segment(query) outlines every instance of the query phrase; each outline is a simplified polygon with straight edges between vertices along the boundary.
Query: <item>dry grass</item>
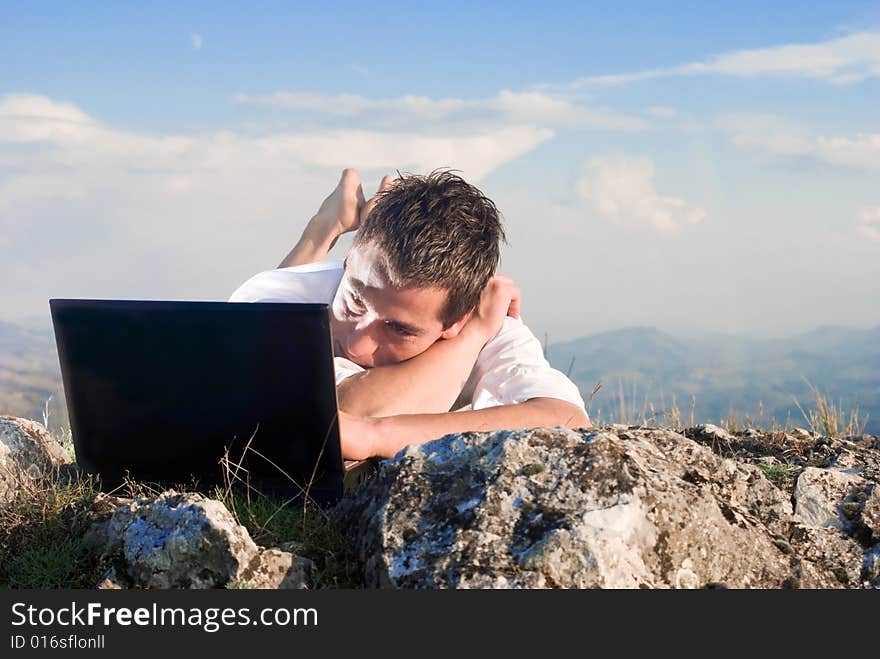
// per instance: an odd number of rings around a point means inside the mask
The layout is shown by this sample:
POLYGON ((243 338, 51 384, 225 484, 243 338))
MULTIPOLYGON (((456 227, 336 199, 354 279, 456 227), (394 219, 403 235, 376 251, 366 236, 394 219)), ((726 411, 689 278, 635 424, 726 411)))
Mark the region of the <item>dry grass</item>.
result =
POLYGON ((814 396, 814 407, 805 411, 797 399, 793 399, 795 404, 803 416, 811 432, 830 437, 837 437, 859 435, 863 434, 868 420, 868 416, 861 417, 857 406, 847 413, 840 402, 836 405, 816 387, 811 383, 806 381, 814 396))
POLYGON ((86 500, 96 492, 96 484, 90 477, 73 482, 55 471, 27 484, 16 492, 15 499, 6 506, 0 507, 0 587, 49 589, 62 588, 91 588, 96 583, 101 571, 98 553, 84 542, 82 536, 86 529, 86 520, 78 514, 77 503, 86 500))
MULTIPOLYGON (((606 414, 600 406, 594 414, 591 410, 595 396, 603 385, 599 381, 590 394, 587 410, 595 425, 619 424, 669 428, 678 432, 701 423, 716 423, 714 419, 696 419, 696 396, 692 394, 686 419, 674 396, 668 407, 663 399, 658 406, 646 397, 638 402, 634 388, 629 397, 619 381, 616 398, 606 414)), ((804 407, 793 397, 794 402, 804 419, 808 430, 816 435, 834 438, 864 434, 869 415, 862 415, 857 406, 847 412, 841 401, 835 404, 817 388, 808 382, 813 395, 812 406, 804 407)), ((718 425, 734 435, 741 435, 749 429, 766 433, 778 433, 796 428, 790 413, 785 420, 780 421, 774 417, 766 419, 763 402, 759 401, 756 414, 743 414, 731 409, 725 418, 717 420, 718 425)))
MULTIPOLYGON (((307 483, 299 483, 282 469, 251 446, 256 430, 243 448, 242 454, 237 460, 232 458, 227 450, 221 460, 224 486, 215 488, 214 497, 223 503, 257 543, 266 546, 276 546, 286 543, 295 543, 297 554, 313 560, 318 569, 316 586, 320 588, 355 588, 361 586, 363 568, 341 531, 320 504, 309 496, 317 471, 317 463, 307 483), (261 493, 250 481, 249 474, 243 463, 248 452, 268 462, 289 481, 299 495, 283 500, 261 493)), ((328 429, 325 444, 331 434, 328 429)))
MULTIPOLYGON (((0 588, 93 588, 103 571, 98 550, 87 545, 82 538, 89 525, 89 517, 82 513, 83 503, 99 492, 97 482, 89 477, 71 480, 56 470, 35 481, 27 482, 17 491, 15 500, 0 509, 0 588)), ((310 483, 302 487, 303 495, 295 500, 282 500, 261 493, 249 483, 241 459, 233 462, 227 453, 222 462, 225 485, 206 492, 198 483, 180 484, 173 486, 179 491, 201 491, 221 501, 258 544, 268 547, 293 542, 293 552, 313 560, 317 566, 316 588, 356 588, 362 585, 363 569, 341 531, 322 507, 308 496, 310 483)), ((154 498, 171 486, 127 478, 112 494, 132 498, 154 498)), ((62 442, 70 436, 58 438, 62 442)))
MULTIPOLYGON (((601 381, 597 382, 590 394, 587 404, 587 412, 594 424, 599 425, 618 424, 657 427, 666 427, 681 432, 686 426, 684 417, 674 395, 668 408, 663 400, 658 408, 653 401, 649 401, 646 395, 640 402, 637 398, 634 386, 629 397, 626 394, 622 383, 619 379, 616 399, 606 415, 600 407, 595 413, 591 412, 594 398, 602 387, 601 381)), ((691 405, 688 418, 691 426, 695 424, 696 397, 691 395, 691 405)))

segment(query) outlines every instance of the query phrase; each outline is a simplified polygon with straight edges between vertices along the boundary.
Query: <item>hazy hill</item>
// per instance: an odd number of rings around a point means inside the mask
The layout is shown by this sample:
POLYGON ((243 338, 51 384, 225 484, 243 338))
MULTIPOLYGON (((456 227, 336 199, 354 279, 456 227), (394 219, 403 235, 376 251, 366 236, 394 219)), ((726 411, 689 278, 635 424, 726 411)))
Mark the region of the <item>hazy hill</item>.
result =
POLYGON ((789 417, 797 424, 804 424, 803 417, 794 402, 794 398, 805 408, 814 401, 809 383, 847 411, 857 406, 862 415, 869 414, 867 432, 880 433, 880 327, 866 330, 837 327, 824 327, 785 339, 763 340, 709 333, 687 338, 676 338, 653 328, 637 327, 612 331, 549 346, 548 358, 555 367, 569 372, 586 398, 598 380, 604 385, 593 400, 591 412, 606 420, 621 418, 621 398, 624 406, 624 416, 638 416, 652 404, 657 411, 670 410, 674 400, 684 419, 690 421, 693 395, 697 401, 693 413, 696 421, 720 421, 734 413, 742 423, 745 414, 757 421, 763 407, 762 423, 767 424, 773 418, 784 424, 789 417))
POLYGON ((0 414, 10 414, 42 421, 47 402, 50 424, 54 428, 64 428, 67 424, 67 413, 64 400, 56 346, 51 332, 35 330, 0 321, 0 414))

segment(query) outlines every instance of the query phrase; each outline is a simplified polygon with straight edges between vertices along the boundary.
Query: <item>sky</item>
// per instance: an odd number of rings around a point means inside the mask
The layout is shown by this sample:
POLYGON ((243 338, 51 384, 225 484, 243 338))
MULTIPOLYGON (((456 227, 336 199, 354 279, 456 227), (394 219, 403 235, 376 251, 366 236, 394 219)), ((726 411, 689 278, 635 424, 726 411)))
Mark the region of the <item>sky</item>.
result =
MULTIPOLYGON (((369 197, 384 174, 454 168, 494 200, 504 216, 508 239, 500 265, 523 289, 523 317, 535 333, 554 342, 637 324, 674 332, 707 331, 775 338, 825 325, 878 326, 880 317, 880 3, 874 2, 650 2, 597 5, 579 2, 437 2, 395 6, 340 2, 179 3, 23 2, 0 0, 0 252, 0 320, 46 325, 52 297, 223 300, 251 274, 277 266, 347 166, 359 170, 369 197)), ((342 257, 349 241, 340 241, 331 257, 342 257)))

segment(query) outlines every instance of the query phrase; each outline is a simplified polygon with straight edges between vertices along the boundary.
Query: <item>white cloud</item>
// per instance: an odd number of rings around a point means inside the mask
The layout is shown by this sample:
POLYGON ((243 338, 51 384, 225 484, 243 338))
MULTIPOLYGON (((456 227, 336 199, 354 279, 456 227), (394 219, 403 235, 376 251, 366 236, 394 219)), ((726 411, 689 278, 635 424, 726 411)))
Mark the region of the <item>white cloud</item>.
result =
POLYGON ((3 97, 0 103, 0 141, 13 142, 54 141, 75 141, 90 133, 95 127, 93 120, 86 114, 71 104, 64 102, 56 102, 41 96, 17 94, 3 97))
POLYGON ((37 95, 0 96, 0 231, 4 246, 4 276, 0 278, 0 299, 21 314, 44 312, 48 296, 136 296, 201 299, 222 299, 247 276, 278 263, 313 212, 336 183, 342 167, 352 166, 361 170, 367 194, 383 174, 396 170, 422 172, 446 165, 460 170, 466 179, 476 183, 498 167, 525 154, 552 136, 552 131, 531 126, 503 125, 479 132, 452 135, 439 132, 387 132, 330 130, 250 136, 228 132, 186 135, 148 135, 114 129, 72 105, 37 95))
POLYGON ((315 134, 282 134, 259 142, 269 148, 280 151, 302 162, 322 166, 339 168, 348 165, 356 168, 369 169, 427 171, 439 167, 451 167, 461 170, 469 179, 478 181, 502 164, 524 155, 553 136, 553 131, 525 126, 508 126, 483 134, 460 136, 434 136, 405 133, 382 133, 363 131, 337 131, 315 134))
POLYGON ((866 208, 861 210, 858 215, 858 220, 856 226, 856 231, 862 236, 872 241, 880 243, 880 207, 866 208))
POLYGON ((454 98, 435 99, 418 96, 407 96, 385 99, 375 99, 349 94, 329 95, 305 92, 280 92, 262 96, 236 95, 233 100, 238 104, 279 110, 312 112, 339 117, 368 119, 372 117, 386 122, 397 123, 405 121, 430 122, 481 120, 485 122, 496 122, 500 119, 506 122, 582 126, 625 131, 641 130, 646 127, 645 121, 638 117, 614 113, 607 108, 580 106, 550 95, 536 92, 517 92, 502 90, 496 96, 477 100, 466 100, 454 98))
POLYGON ((880 133, 861 133, 853 137, 839 136, 815 136, 794 122, 778 116, 740 113, 725 115, 718 118, 717 125, 728 133, 732 142, 738 146, 777 157, 796 157, 807 158, 830 165, 870 171, 880 169, 880 133))
POLYGON ((578 195, 592 207, 602 217, 615 223, 629 223, 639 225, 648 225, 663 233, 673 233, 687 225, 699 223, 706 217, 706 212, 682 199, 674 197, 662 196, 657 192, 654 181, 655 168, 652 160, 646 157, 607 156, 591 160, 577 186, 578 195))
POLYGON ((191 41, 192 47, 196 50, 200 50, 203 44, 203 39, 201 35, 197 33, 191 33, 191 41))
POLYGON ((675 118, 678 114, 676 109, 670 107, 660 106, 654 106, 647 108, 646 112, 651 116, 663 119, 675 118))
POLYGON ((868 170, 880 169, 880 132, 871 134, 858 134, 854 138, 844 137, 819 137, 816 141, 816 152, 822 159, 831 164, 868 170))
POLYGON ((755 76, 780 75, 824 80, 836 84, 850 84, 880 76, 880 32, 864 31, 817 43, 790 44, 722 53, 704 60, 691 62, 676 66, 628 73, 583 77, 563 85, 540 85, 538 89, 563 89, 570 90, 593 87, 619 85, 663 77, 715 74, 746 78, 755 76))
POLYGON ((502 164, 525 154, 553 136, 552 131, 527 125, 507 124, 480 132, 450 135, 434 132, 380 132, 345 130, 330 130, 311 132, 286 132, 257 137, 233 134, 149 136, 114 130, 95 120, 73 105, 34 95, 0 96, 0 143, 42 145, 34 154, 13 153, 7 149, 0 153, 0 162, 11 162, 20 158, 38 158, 43 172, 49 164, 94 166, 100 163, 124 168, 129 171, 182 172, 251 166, 261 162, 279 165, 286 162, 318 166, 392 170, 396 168, 421 171, 447 165, 462 170, 470 179, 479 180, 502 164))

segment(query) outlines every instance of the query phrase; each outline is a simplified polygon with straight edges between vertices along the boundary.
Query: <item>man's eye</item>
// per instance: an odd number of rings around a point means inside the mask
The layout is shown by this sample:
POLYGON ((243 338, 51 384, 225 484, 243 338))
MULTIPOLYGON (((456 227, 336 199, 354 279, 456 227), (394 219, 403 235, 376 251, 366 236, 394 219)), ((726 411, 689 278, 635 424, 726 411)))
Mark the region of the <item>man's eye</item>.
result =
POLYGON ((388 324, 392 331, 396 334, 403 337, 410 337, 415 335, 407 329, 395 324, 388 324))
POLYGON ((361 311, 365 309, 365 305, 361 299, 353 295, 349 296, 349 307, 354 310, 358 310, 361 311))

